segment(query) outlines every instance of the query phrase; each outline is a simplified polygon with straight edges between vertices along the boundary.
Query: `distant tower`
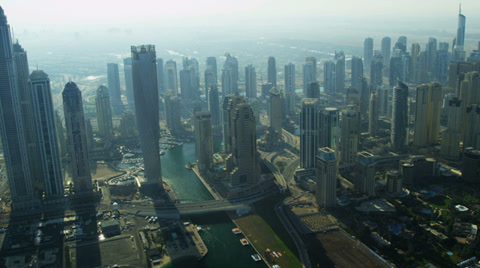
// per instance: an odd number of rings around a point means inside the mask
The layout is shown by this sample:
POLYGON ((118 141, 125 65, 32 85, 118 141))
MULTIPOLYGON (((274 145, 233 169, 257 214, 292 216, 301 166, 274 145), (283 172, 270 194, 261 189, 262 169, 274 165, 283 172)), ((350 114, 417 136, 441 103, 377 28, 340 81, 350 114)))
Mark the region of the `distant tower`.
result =
POLYGON ((32 95, 33 112, 35 119, 37 140, 40 156, 39 161, 42 167, 43 189, 46 197, 63 197, 64 192, 63 179, 61 167, 57 136, 55 125, 54 112, 50 87, 50 81, 47 75, 42 70, 35 70, 30 76, 29 83, 32 95))
POLYGON ((58 143, 60 155, 61 158, 65 157, 67 153, 67 149, 65 133, 65 129, 64 129, 62 120, 59 114, 58 110, 55 110, 55 126, 56 132, 58 139, 58 143))
POLYGON ((368 118, 369 104, 371 88, 368 85, 367 79, 363 76, 360 80, 360 86, 358 90, 360 97, 359 103, 360 107, 360 112, 362 119, 366 119, 368 118))
MULTIPOLYGON (((237 92, 238 92, 239 71, 238 68, 238 60, 237 58, 232 56, 228 53, 225 54, 226 59, 224 63, 223 69, 225 70, 229 70, 230 81, 231 85, 231 91, 227 93, 225 92, 223 93, 224 95, 225 96, 232 93, 237 92)), ((222 77, 222 84, 223 82, 223 75, 222 77)), ((223 83, 222 85, 222 90, 223 88, 223 83)))
POLYGON ((157 65, 157 76, 158 90, 159 94, 165 94, 166 91, 165 90, 164 71, 164 65, 163 60, 162 58, 158 58, 156 59, 157 65))
POLYGON ((435 66, 436 62, 435 62, 437 51, 437 41, 434 37, 430 37, 427 44, 426 51, 426 62, 427 72, 430 79, 431 80, 433 79, 433 75, 435 71, 435 66))
POLYGON ((317 204, 322 207, 326 208, 330 208, 335 206, 337 201, 336 198, 336 191, 337 169, 337 161, 335 155, 335 151, 327 147, 319 148, 316 157, 316 196, 317 204))
POLYGON ((382 39, 381 48, 381 53, 383 57, 383 66, 390 66, 391 48, 392 48, 391 43, 391 38, 389 37, 385 37, 382 39))
POLYGON ((360 89, 361 85, 361 80, 364 76, 364 72, 363 63, 362 59, 354 56, 353 58, 352 56, 351 78, 351 83, 352 87, 358 90, 360 89))
POLYGON ((473 183, 479 183, 480 181, 480 150, 475 150, 474 148, 470 147, 465 149, 463 158, 464 160, 462 171, 462 178, 466 181, 473 183))
POLYGON ((454 96, 453 98, 449 99, 447 105, 446 103, 448 116, 447 130, 443 133, 440 152, 441 156, 448 159, 457 160, 460 155, 460 145, 462 129, 462 119, 464 111, 463 101, 454 96))
POLYGON ((192 75, 191 70, 187 69, 183 69, 182 71, 181 69, 179 73, 180 77, 180 82, 181 96, 183 100, 187 103, 191 103, 194 99, 194 90, 192 86, 192 75))
POLYGON ((417 147, 426 147, 437 143, 439 139, 440 127, 440 113, 443 95, 442 92, 442 88, 440 84, 435 82, 436 83, 424 84, 417 87, 415 117, 415 128, 413 145, 417 147))
POLYGON ((314 57, 307 57, 306 60, 306 64, 311 64, 312 68, 313 67, 312 71, 313 75, 313 80, 311 81, 317 81, 317 59, 314 57))
POLYGON ((295 93, 295 65, 292 63, 288 63, 290 64, 285 65, 285 94, 290 94, 295 93))
POLYGON ((214 128, 218 127, 220 124, 220 112, 219 95, 218 90, 216 85, 212 85, 209 91, 209 101, 208 106, 209 104, 209 110, 211 114, 211 121, 214 128))
MULTIPOLYGON (((156 185, 158 188, 163 189, 159 145, 160 134, 159 123, 159 110, 156 62, 156 57, 155 46, 151 45, 131 46, 133 80, 136 114, 136 121, 140 139, 140 143, 144 160, 146 184, 151 185, 156 185)), ((172 86, 168 81, 176 83, 176 69, 171 73, 171 66, 168 60, 166 70, 167 74, 167 89, 171 89, 168 86, 172 86), (172 76, 174 76, 175 80, 171 81, 172 76)))
POLYGON ((300 115, 300 167, 304 169, 310 169, 315 168, 315 159, 316 151, 318 148, 318 133, 319 125, 317 105, 317 99, 309 99, 307 98, 303 100, 300 115))
POLYGON ((233 84, 231 69, 229 68, 225 68, 223 69, 222 70, 221 80, 222 86, 222 96, 225 97, 237 91, 234 91, 233 84))
POLYGON ((335 53, 335 59, 336 65, 335 63, 336 85, 336 90, 339 91, 343 91, 345 88, 345 55, 343 51, 338 52, 340 53, 335 53))
POLYGON ((234 131, 233 121, 233 116, 237 105, 245 100, 244 98, 237 93, 235 93, 226 97, 225 98, 223 104, 223 111, 222 115, 223 131, 224 150, 227 154, 232 152, 232 139, 234 131))
POLYGON ((65 86, 62 94, 63 98, 63 105, 68 144, 71 170, 70 168, 70 174, 72 178, 76 193, 88 192, 92 190, 92 182, 87 143, 87 133, 84 116, 83 108, 82 93, 75 83, 69 81, 65 86))
POLYGON ((405 36, 401 36, 398 38, 398 42, 402 44, 406 47, 407 47, 407 37, 405 36))
POLYGON ((317 81, 316 76, 316 59, 313 57, 308 57, 307 59, 306 57, 306 62, 303 66, 303 93, 305 97, 308 83, 317 81))
POLYGON ((213 80, 216 85, 218 80, 217 62, 215 57, 207 57, 206 64, 206 69, 211 71, 214 77, 213 80))
POLYGON ((181 114, 180 99, 177 97, 168 95, 165 99, 165 110, 167 127, 172 135, 179 135, 182 133, 181 118, 181 114))
MULTIPOLYGON (((369 114, 368 112, 369 118, 369 133, 372 137, 377 135, 378 127, 378 114, 377 97, 376 92, 372 91, 370 95, 369 108, 369 114)), ((394 113, 391 114, 394 115, 394 113)))
POLYGON ((118 64, 114 63, 108 63, 107 66, 108 83, 108 87, 111 99, 111 103, 115 114, 120 115, 124 112, 124 107, 121 98, 120 84, 119 73, 118 64))
POLYGON ((135 117, 132 111, 130 110, 126 110, 122 115, 122 117, 120 123, 120 133, 123 138, 132 138, 136 136, 137 134, 136 124, 135 117))
POLYGON ((276 62, 274 57, 269 57, 268 59, 267 78, 268 83, 270 83, 275 87, 277 87, 277 82, 276 75, 277 77, 276 67, 276 62))
POLYGON ((129 109, 135 109, 135 103, 133 90, 132 69, 132 60, 129 56, 129 58, 124 58, 124 73, 125 79, 126 95, 129 109))
POLYGON ((319 83, 315 81, 316 82, 311 82, 307 85, 306 98, 317 98, 317 100, 320 96, 320 90, 319 83))
POLYGON ((319 140, 318 147, 320 148, 324 147, 328 147, 334 150, 338 155, 339 139, 340 134, 339 123, 339 109, 332 107, 328 107, 320 110, 319 115, 319 140))
POLYGON ((164 70, 165 74, 164 76, 165 82, 165 89, 166 91, 170 90, 173 92, 174 96, 178 96, 178 86, 177 71, 176 62, 172 60, 168 60, 165 64, 164 70))
POLYGON ((208 111, 203 111, 195 113, 195 125, 196 145, 196 149, 198 168, 201 174, 206 174, 208 170, 212 165, 213 149, 213 141, 212 130, 211 113, 208 111))
MULTIPOLYGON (((256 74, 255 67, 254 68, 251 64, 245 67, 245 79, 246 93, 246 97, 249 98, 256 98, 257 96, 256 74)), ((269 59, 269 66, 270 64, 270 57, 269 59)), ((274 62, 274 57, 273 60, 274 62)))
POLYGON ((345 110, 342 111, 341 120, 341 128, 340 151, 340 158, 342 163, 349 165, 353 164, 357 155, 358 150, 358 146, 360 135, 360 114, 358 110, 358 106, 352 105, 348 105, 345 110))
POLYGON ((256 157, 257 150, 256 149, 256 140, 255 119, 251 105, 243 101, 236 106, 232 119, 233 132, 232 149, 233 162, 235 167, 230 174, 231 182, 233 186, 247 183, 252 184, 257 182, 257 175, 256 168, 257 164, 256 157))
POLYGON ((473 104, 480 104, 480 73, 478 72, 469 72, 464 75, 464 79, 461 83, 460 91, 459 94, 460 98, 462 98, 467 106, 473 104))
POLYGON ((365 70, 366 72, 370 72, 370 70, 373 58, 373 39, 369 37, 370 38, 366 38, 364 42, 364 62, 365 70))
POLYGON ((464 148, 471 147, 477 150, 480 150, 480 104, 472 104, 467 106, 466 110, 464 132, 464 136, 463 140, 464 148))
POLYGON ((93 129, 90 118, 86 118, 85 121, 86 132, 87 138, 87 148, 89 152, 93 152, 93 151, 95 148, 95 141, 94 136, 93 129))
POLYGON ((332 94, 336 92, 336 80, 335 65, 333 61, 327 61, 325 62, 324 63, 324 92, 328 94, 332 94))
POLYGON ((113 131, 112 116, 110 102, 108 89, 105 86, 101 85, 97 90, 96 105, 97 119, 99 132, 102 137, 108 139, 112 137, 113 131))
POLYGON ((370 83, 373 88, 377 86, 381 86, 383 83, 383 58, 380 52, 376 50, 375 49, 373 60, 372 58, 370 69, 370 83))
POLYGON ((270 92, 269 97, 269 105, 268 110, 269 122, 269 126, 274 129, 278 136, 281 140, 282 134, 282 105, 280 96, 280 92, 274 87, 270 92))
POLYGON ((0 70, 0 83, 1 87, 0 94, 0 130, 6 168, 13 209, 33 207, 34 191, 29 167, 26 143, 24 136, 24 128, 21 113, 19 99, 20 98, 17 86, 15 70, 15 65, 11 42, 10 28, 3 10, 0 6, 0 70))
POLYGON ((359 152, 356 159, 355 166, 355 189, 364 194, 368 196, 375 196, 375 167, 374 156, 370 153, 365 151, 363 152, 359 152))
POLYGON ((464 51, 465 29, 466 21, 466 17, 462 14, 461 13, 461 6, 460 4, 458 19, 457 35, 456 40, 456 51, 464 51))
POLYGON ((399 81, 397 86, 393 88, 392 107, 391 140, 392 151, 397 153, 406 151, 408 147, 408 88, 406 85, 399 81))

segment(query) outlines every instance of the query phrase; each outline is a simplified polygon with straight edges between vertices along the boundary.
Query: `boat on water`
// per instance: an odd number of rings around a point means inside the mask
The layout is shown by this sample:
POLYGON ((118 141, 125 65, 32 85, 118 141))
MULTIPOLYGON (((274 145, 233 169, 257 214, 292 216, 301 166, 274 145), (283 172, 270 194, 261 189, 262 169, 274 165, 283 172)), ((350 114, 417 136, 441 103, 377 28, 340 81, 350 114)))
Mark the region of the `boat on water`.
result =
POLYGON ((249 245, 249 243, 247 239, 245 238, 241 238, 243 239, 240 239, 241 244, 244 246, 249 245))
POLYGON ((261 258, 259 254, 255 254, 251 255, 252 259, 257 262, 262 260, 261 259, 261 258))
POLYGON ((235 234, 241 234, 241 230, 239 228, 235 228, 231 230, 233 231, 232 232, 235 234))

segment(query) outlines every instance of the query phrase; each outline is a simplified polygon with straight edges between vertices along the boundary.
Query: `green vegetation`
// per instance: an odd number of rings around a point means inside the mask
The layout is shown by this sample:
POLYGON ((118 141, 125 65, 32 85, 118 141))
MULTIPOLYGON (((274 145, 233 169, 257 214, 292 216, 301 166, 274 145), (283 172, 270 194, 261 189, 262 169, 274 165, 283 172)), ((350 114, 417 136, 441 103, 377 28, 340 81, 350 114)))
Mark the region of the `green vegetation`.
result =
POLYGON ((428 199, 425 201, 428 201, 433 207, 443 209, 447 209, 449 206, 451 202, 452 201, 448 198, 442 195, 438 195, 436 196, 428 199))

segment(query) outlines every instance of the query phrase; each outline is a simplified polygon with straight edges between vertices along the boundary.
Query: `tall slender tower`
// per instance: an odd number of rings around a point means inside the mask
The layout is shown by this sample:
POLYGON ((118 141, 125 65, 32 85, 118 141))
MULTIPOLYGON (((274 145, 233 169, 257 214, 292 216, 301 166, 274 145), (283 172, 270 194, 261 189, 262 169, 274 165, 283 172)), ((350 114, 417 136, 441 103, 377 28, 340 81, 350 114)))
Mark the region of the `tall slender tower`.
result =
POLYGON ((158 58, 156 59, 157 65, 157 81, 159 94, 165 94, 165 90, 164 71, 164 63, 162 58, 158 58))
POLYGON ((256 74, 255 68, 251 64, 245 67, 245 79, 246 93, 246 97, 249 98, 256 98, 257 96, 256 74))
POLYGON ((201 173, 205 175, 212 163, 213 151, 213 141, 212 130, 211 113, 208 111, 203 111, 195 113, 195 124, 196 146, 196 152, 198 161, 198 168, 201 173))
POLYGON ((462 119, 464 111, 463 101, 454 96, 453 98, 449 99, 447 105, 446 103, 448 116, 447 119, 447 130, 443 133, 440 153, 442 157, 449 159, 456 160, 460 157, 460 145, 462 129, 462 119))
POLYGON ((315 168, 315 160, 316 150, 318 149, 319 119, 318 121, 317 99, 309 99, 307 98, 303 100, 300 115, 300 167, 306 169, 315 168))
POLYGON ((129 56, 129 58, 124 58, 124 71, 125 81, 126 95, 129 109, 134 110, 135 105, 134 98, 133 88, 132 71, 132 60, 129 56))
POLYGON ((359 111, 358 106, 354 105, 348 105, 345 110, 342 111, 341 122, 340 157, 342 163, 349 165, 353 164, 357 155, 358 150, 358 146, 360 134, 360 115, 359 111))
POLYGON ((383 66, 390 66, 391 47, 391 38, 389 37, 384 37, 382 40, 381 49, 381 53, 383 57, 383 66))
POLYGON ((408 86, 398 80, 398 85, 393 88, 392 107, 391 139, 392 151, 397 153, 400 152, 404 152, 407 150, 408 142, 408 86))
POLYGON ((219 127, 220 125, 220 112, 219 95, 218 90, 216 85, 212 85, 209 91, 209 100, 208 104, 209 106, 209 110, 211 114, 211 120, 213 127, 219 127))
POLYGON ((108 88, 110 92, 111 102, 115 114, 120 115, 124 112, 124 107, 121 98, 120 82, 119 77, 119 73, 118 64, 114 63, 108 63, 107 65, 108 83, 108 88))
POLYGON ((375 169, 374 156, 370 153, 365 151, 363 152, 359 152, 356 159, 355 164, 355 187, 358 191, 367 195, 368 196, 375 196, 375 169))
POLYGON ((82 93, 76 84, 72 82, 68 82, 65 86, 63 93, 62 92, 63 100, 64 114, 66 127, 68 152, 69 154, 71 167, 70 172, 74 185, 76 194, 77 193, 87 192, 92 190, 92 182, 87 143, 87 133, 83 109, 82 93))
POLYGON ((275 58, 271 56, 271 57, 268 58, 267 78, 268 83, 270 83, 275 87, 277 87, 277 77, 276 66, 276 62, 275 58))
POLYGON ((370 95, 369 106, 369 114, 368 112, 369 119, 369 123, 368 127, 369 133, 372 137, 377 135, 378 125, 378 111, 377 100, 377 96, 376 92, 372 91, 370 95))
MULTIPOLYGON (((237 58, 232 56, 228 53, 225 54, 226 59, 224 63, 224 69, 228 69, 230 74, 231 88, 231 92, 226 95, 233 93, 234 92, 238 92, 238 84, 239 78, 238 80, 239 75, 238 64, 238 60, 237 58)), ((222 79, 223 81, 223 76, 222 79)))
POLYGON ((328 147, 334 150, 338 155, 339 137, 340 133, 339 126, 339 109, 332 107, 328 107, 319 111, 319 140, 318 147, 322 148, 323 147, 328 147))
POLYGON ((214 78, 214 83, 217 84, 218 79, 217 62, 215 57, 207 57, 206 63, 207 69, 210 69, 213 74, 214 78))
MULTIPOLYGON (((157 185, 161 190, 163 186, 162 181, 160 156, 159 153, 159 141, 160 137, 159 128, 159 112, 158 93, 156 65, 156 57, 155 46, 151 45, 131 46, 132 60, 132 68, 134 92, 136 112, 136 119, 145 166, 145 176, 147 180, 147 184, 157 185)), ((166 79, 170 79, 169 74, 166 79)))
POLYGON ((15 70, 15 65, 12 46, 10 30, 6 17, 2 8, 0 6, 0 100, 0 131, 4 154, 5 164, 6 167, 13 208, 22 208, 34 206, 34 192, 28 162, 27 150, 19 101, 18 91, 15 70))
POLYGON ((295 93, 295 65, 292 63, 288 63, 290 64, 285 65, 285 94, 290 94, 295 93))
POLYGON ((96 105, 97 119, 99 132, 103 139, 108 139, 112 137, 113 131, 112 116, 110 102, 108 89, 105 86, 101 85, 97 90, 96 105))
POLYGON ((270 90, 269 97, 269 105, 268 110, 269 122, 269 126, 274 129, 278 136, 277 137, 281 138, 282 132, 282 105, 281 100, 280 93, 275 87, 270 90))
POLYGON ((335 53, 335 63, 336 85, 336 90, 339 91, 343 91, 345 88, 345 55, 343 51, 338 52, 340 53, 335 53))
POLYGON ((37 140, 42 170, 43 188, 46 198, 63 197, 64 192, 63 179, 60 161, 57 136, 55 125, 54 112, 50 86, 50 81, 47 75, 41 70, 35 70, 30 76, 29 84, 32 95, 33 112, 35 119, 37 140))
POLYGON ((373 58, 373 39, 369 37, 370 38, 366 38, 364 42, 364 62, 365 70, 366 72, 370 72, 370 70, 373 58))
POLYGON ((308 57, 307 59, 306 57, 306 62, 303 66, 303 91, 305 97, 308 83, 317 81, 316 76, 316 59, 313 57, 308 57))
POLYGON ((415 117, 414 146, 419 147, 426 147, 438 142, 440 130, 440 115, 442 100, 443 99, 442 88, 440 84, 436 82, 428 84, 424 84, 417 87, 416 102, 415 117))
MULTIPOLYGON (((324 63, 324 92, 330 94, 332 94, 336 92, 336 80, 335 65, 333 61, 327 61, 325 62, 324 63)), ((352 71, 352 75, 353 75, 353 69, 352 71)), ((353 77, 352 76, 352 81, 353 81, 353 77)))
POLYGON ((361 85, 361 80, 364 76, 364 71, 363 62, 361 58, 357 57, 353 56, 355 57, 352 57, 351 76, 351 86, 356 89, 359 90, 361 85))
POLYGON ((337 167, 337 161, 335 156, 335 152, 333 149, 326 147, 318 149, 316 157, 316 196, 317 204, 322 207, 326 208, 330 208, 336 206, 336 189, 337 167))
POLYGON ((465 30, 466 21, 466 17, 461 13, 461 5, 460 3, 458 18, 457 36, 456 39, 456 50, 459 51, 464 51, 465 30))
POLYGON ((177 71, 176 62, 172 60, 168 60, 165 64, 164 72, 165 72, 164 78, 165 80, 165 89, 166 91, 170 90, 173 92, 174 96, 178 96, 178 88, 177 71))

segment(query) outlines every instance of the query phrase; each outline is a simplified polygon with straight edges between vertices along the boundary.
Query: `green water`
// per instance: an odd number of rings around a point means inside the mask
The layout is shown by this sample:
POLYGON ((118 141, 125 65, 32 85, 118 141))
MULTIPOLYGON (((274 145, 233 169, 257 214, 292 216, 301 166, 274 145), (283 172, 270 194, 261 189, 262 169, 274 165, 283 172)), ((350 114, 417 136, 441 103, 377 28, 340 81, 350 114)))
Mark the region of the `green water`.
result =
MULTIPOLYGON (((255 252, 251 246, 242 246, 240 242, 242 235, 234 235, 231 230, 236 227, 225 213, 211 213, 203 215, 191 217, 192 221, 203 229, 200 234, 210 252, 199 262, 194 262, 190 259, 186 259, 173 263, 173 267, 226 267, 230 268, 239 267, 267 267, 263 262, 255 263, 251 257, 255 252)), ((196 176, 193 171, 185 169, 185 164, 196 161, 195 148, 195 142, 190 142, 166 151, 165 155, 161 157, 162 171, 163 178, 174 190, 182 202, 191 202, 214 199, 201 182, 196 176)), ((221 140, 215 140, 214 145, 215 151, 219 151, 221 147, 221 140)))

